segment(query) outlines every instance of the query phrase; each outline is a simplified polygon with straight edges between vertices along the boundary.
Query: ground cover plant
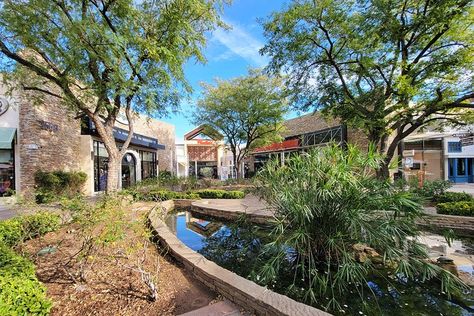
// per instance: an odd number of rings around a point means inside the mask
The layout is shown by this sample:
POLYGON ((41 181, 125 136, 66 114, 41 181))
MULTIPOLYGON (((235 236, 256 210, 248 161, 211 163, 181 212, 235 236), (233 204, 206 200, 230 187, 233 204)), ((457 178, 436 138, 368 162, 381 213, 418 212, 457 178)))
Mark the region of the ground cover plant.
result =
POLYGON ((415 284, 428 287, 438 286, 440 292, 456 295, 464 285, 454 275, 429 261, 426 250, 417 240, 420 234, 415 222, 422 214, 420 204, 416 203, 411 192, 396 189, 389 183, 375 179, 373 172, 383 160, 371 148, 367 155, 351 145, 345 150, 333 145, 293 157, 282 166, 276 161, 271 161, 257 174, 258 194, 275 209, 275 217, 270 235, 273 240, 268 247, 279 251, 259 269, 257 281, 267 285, 283 283, 279 276, 291 274, 290 286, 284 289, 285 293, 299 300, 338 312, 343 311, 348 299, 358 297, 362 313, 373 312, 377 294, 381 289, 375 280, 383 278, 394 290, 405 285, 415 284))
POLYGON ((474 198, 471 194, 463 192, 446 192, 444 193, 439 195, 435 197, 435 202, 440 203, 454 202, 467 201, 473 201, 474 199, 474 198))
POLYGON ((60 224, 60 219, 59 215, 45 212, 41 212, 36 214, 19 217, 0 222, 0 315, 48 315, 53 303, 46 296, 46 290, 42 283, 39 282, 35 274, 35 268, 32 262, 14 251, 13 247, 17 247, 23 242, 29 239, 46 234, 59 228, 60 224))
POLYGON ((474 201, 470 200, 472 201, 461 201, 441 203, 437 204, 436 209, 438 214, 454 215, 465 216, 474 216, 474 201))

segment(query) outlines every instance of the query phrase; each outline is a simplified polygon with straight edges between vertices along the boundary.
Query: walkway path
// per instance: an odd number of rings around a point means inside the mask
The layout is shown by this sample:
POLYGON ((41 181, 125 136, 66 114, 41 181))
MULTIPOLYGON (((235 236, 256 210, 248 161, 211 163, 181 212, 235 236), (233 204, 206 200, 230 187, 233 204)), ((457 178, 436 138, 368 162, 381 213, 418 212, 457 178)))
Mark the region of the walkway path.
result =
POLYGON ((453 184, 453 186, 447 191, 456 192, 464 192, 474 195, 474 183, 467 183, 463 184, 453 184))

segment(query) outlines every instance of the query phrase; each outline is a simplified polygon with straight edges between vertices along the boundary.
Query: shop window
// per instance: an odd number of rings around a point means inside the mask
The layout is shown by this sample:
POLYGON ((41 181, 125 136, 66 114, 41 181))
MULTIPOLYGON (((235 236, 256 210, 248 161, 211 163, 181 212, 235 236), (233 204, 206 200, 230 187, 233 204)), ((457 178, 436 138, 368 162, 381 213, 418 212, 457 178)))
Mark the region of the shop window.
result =
POLYGON ((413 163, 413 166, 409 169, 412 170, 420 170, 421 168, 421 163, 413 163))
POLYGON ((140 151, 139 154, 140 154, 141 166, 141 172, 142 180, 150 178, 153 178, 157 176, 157 157, 156 152, 140 151))
POLYGON ((462 152, 462 146, 461 142, 448 142, 448 152, 451 153, 457 153, 462 152))
POLYGON ((94 150, 94 191, 96 192, 101 191, 105 191, 107 186, 108 161, 108 154, 104 145, 102 142, 95 141, 93 142, 94 150))
POLYGON ((12 194, 15 188, 14 181, 15 174, 14 165, 14 149, 9 149, 7 150, 0 150, 0 196, 8 196, 12 194))
POLYGON ((465 176, 466 174, 466 163, 465 165, 466 159, 462 158, 458 158, 457 163, 457 175, 460 176, 465 176))

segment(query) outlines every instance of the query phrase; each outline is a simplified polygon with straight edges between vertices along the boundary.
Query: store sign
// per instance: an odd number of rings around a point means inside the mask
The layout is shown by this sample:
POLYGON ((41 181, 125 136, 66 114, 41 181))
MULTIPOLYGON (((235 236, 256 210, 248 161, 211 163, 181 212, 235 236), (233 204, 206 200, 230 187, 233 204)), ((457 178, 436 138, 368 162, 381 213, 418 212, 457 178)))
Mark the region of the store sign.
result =
POLYGON ((56 124, 42 120, 39 120, 40 127, 44 130, 51 131, 51 132, 55 132, 59 131, 59 126, 56 124))
POLYGON ((405 165, 406 167, 411 168, 413 167, 414 161, 413 157, 406 157, 405 159, 404 157, 405 165))
POLYGON ((0 96, 0 116, 4 114, 8 110, 9 106, 9 105, 8 101, 4 98, 1 98, 0 96))

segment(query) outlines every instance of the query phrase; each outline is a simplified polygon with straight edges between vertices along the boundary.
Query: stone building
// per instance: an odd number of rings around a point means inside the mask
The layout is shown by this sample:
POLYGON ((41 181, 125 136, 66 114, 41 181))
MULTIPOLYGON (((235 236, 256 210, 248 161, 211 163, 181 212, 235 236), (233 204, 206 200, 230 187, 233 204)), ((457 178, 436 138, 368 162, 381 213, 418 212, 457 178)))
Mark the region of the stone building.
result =
MULTIPOLYGON (((104 190, 107 170, 107 153, 93 125, 87 118, 79 119, 65 107, 58 105, 54 97, 45 97, 41 104, 34 104, 25 98, 24 92, 18 90, 11 96, 6 95, 5 87, 0 86, 0 196, 5 195, 12 190, 24 194, 31 193, 35 186, 34 176, 37 171, 84 171, 88 176, 84 192, 89 195, 104 190)), ((136 116, 134 120, 135 133, 122 163, 121 185, 125 187, 143 179, 157 176, 159 170, 175 171, 175 127, 167 123, 145 117, 136 116)), ((128 134, 128 123, 123 118, 117 120, 114 135, 119 147, 128 134)))
POLYGON ((254 149, 247 162, 250 173, 253 173, 263 166, 268 159, 276 157, 283 163, 287 157, 295 153, 301 152, 333 142, 343 145, 350 143, 361 148, 367 148, 368 144, 367 139, 364 134, 341 123, 338 120, 325 118, 319 113, 305 115, 287 120, 283 124, 281 135, 284 141, 254 149))

